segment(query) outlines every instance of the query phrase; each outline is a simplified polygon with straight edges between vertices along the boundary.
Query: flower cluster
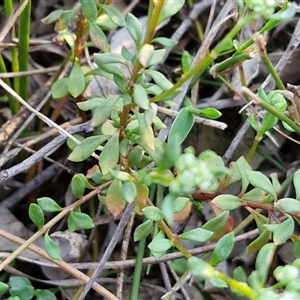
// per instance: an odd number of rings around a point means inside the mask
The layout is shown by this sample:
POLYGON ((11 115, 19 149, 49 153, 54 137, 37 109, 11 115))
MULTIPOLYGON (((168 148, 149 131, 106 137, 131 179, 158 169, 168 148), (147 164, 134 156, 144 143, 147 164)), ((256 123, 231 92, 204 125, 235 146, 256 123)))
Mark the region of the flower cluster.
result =
POLYGON ((267 19, 271 17, 274 13, 276 8, 281 1, 282 0, 245 0, 245 2, 248 6, 250 9, 259 14, 262 18, 267 19))
POLYGON ((175 163, 177 175, 171 183, 169 188, 171 193, 176 194, 190 194, 194 192, 199 189, 204 192, 212 192, 217 190, 218 186, 218 179, 214 172, 206 161, 200 157, 195 157, 192 148, 188 148, 185 153, 181 155, 175 163))

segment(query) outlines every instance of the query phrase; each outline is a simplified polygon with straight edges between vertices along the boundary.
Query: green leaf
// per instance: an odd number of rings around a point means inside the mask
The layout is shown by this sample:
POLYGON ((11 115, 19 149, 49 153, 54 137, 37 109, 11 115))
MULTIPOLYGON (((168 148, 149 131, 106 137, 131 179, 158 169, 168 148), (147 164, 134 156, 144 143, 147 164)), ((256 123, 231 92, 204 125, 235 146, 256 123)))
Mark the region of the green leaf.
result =
POLYGON ((12 288, 16 288, 22 286, 32 286, 32 285, 29 279, 25 277, 21 276, 10 276, 9 281, 9 286, 14 287, 12 288))
MULTIPOLYGON (((67 145, 69 149, 74 150, 77 145, 78 145, 73 139, 69 138, 67 140, 67 145)), ((74 134, 73 137, 75 137, 79 142, 80 140, 80 142, 84 140, 84 137, 78 134, 74 134)))
POLYGON ((139 146, 135 146, 130 152, 128 156, 128 163, 129 167, 133 167, 138 165, 142 160, 143 156, 143 148, 139 146))
POLYGON ((258 272, 259 277, 260 281, 260 288, 264 287, 266 283, 266 282, 273 259, 276 247, 274 243, 270 243, 265 245, 264 245, 260 251, 259 252, 256 259, 255 266, 255 267, 258 272))
POLYGON ((114 168, 117 164, 119 159, 119 131, 117 131, 108 141, 103 148, 103 149, 99 157, 99 165, 101 169, 101 170, 104 175, 110 172, 110 170, 114 168))
POLYGON ((64 10, 58 9, 60 10, 56 10, 52 12, 46 17, 41 20, 42 23, 46 24, 50 24, 54 22, 60 18, 63 13, 65 13, 65 10, 64 10))
POLYGON ((213 234, 213 232, 211 231, 206 230, 202 228, 197 228, 190 230, 179 235, 178 236, 179 240, 180 239, 188 240, 201 243, 209 240, 213 234))
POLYGON ((223 210, 233 210, 243 205, 243 201, 238 197, 233 195, 227 194, 221 194, 213 199, 212 202, 212 203, 220 209, 223 210))
POLYGON ((168 142, 172 143, 172 139, 176 139, 177 143, 180 145, 185 139, 189 133, 192 128, 194 123, 194 119, 193 115, 188 112, 186 108, 182 108, 176 117, 170 129, 169 133, 168 142))
POLYGON ((153 221, 149 219, 148 219, 137 227, 134 232, 134 240, 135 242, 139 241, 144 238, 145 238, 151 233, 153 226, 153 221))
POLYGON ((163 220, 163 214, 161 210, 157 207, 153 206, 148 206, 142 209, 142 210, 146 217, 151 220, 155 221, 159 221, 163 220))
POLYGON ((201 110, 199 114, 202 117, 213 119, 217 119, 218 118, 223 115, 222 114, 222 113, 218 110, 214 108, 208 108, 201 110))
POLYGON ((183 74, 189 73, 187 72, 189 71, 193 58, 189 52, 187 51, 183 51, 182 56, 181 62, 183 74))
POLYGON ((34 294, 34 289, 32 286, 24 285, 23 286, 15 287, 9 289, 9 294, 10 292, 11 297, 7 299, 13 300, 11 299, 25 300, 29 300, 33 298, 34 294), (14 297, 16 298, 13 298, 14 297))
POLYGON ((166 51, 166 49, 157 49, 159 50, 155 50, 149 62, 148 63, 148 67, 155 66, 160 64, 164 58, 166 51))
POLYGON ((99 66, 103 64, 115 64, 119 63, 120 64, 127 65, 126 61, 122 55, 115 53, 111 53, 111 52, 109 53, 98 53, 94 54, 94 59, 95 63, 99 66))
POLYGON ((222 262, 226 260, 230 254, 234 246, 234 234, 231 232, 220 238, 215 247, 210 261, 210 265, 215 266, 222 262))
POLYGON ((65 97, 69 92, 68 86, 69 78, 60 78, 62 79, 58 79, 51 87, 52 98, 57 99, 65 97))
POLYGON ((85 176, 82 174, 75 174, 72 179, 71 182, 71 189, 76 198, 80 198, 84 195, 85 187, 85 179, 83 177, 85 176))
POLYGON ((127 181, 122 183, 122 188, 121 192, 123 197, 128 203, 132 203, 135 199, 137 195, 137 191, 136 186, 133 182, 129 181, 127 181))
POLYGON ((300 200, 300 169, 298 169, 294 174, 293 179, 294 189, 295 187, 296 199, 299 200, 300 200))
POLYGON ((140 49, 142 42, 142 26, 140 22, 133 14, 129 13, 126 20, 127 24, 126 28, 128 32, 132 38, 136 45, 138 51, 140 49))
POLYGON ((169 139, 164 150, 164 152, 161 159, 157 165, 158 168, 164 170, 162 169, 167 169, 172 168, 179 157, 181 153, 181 148, 179 140, 179 136, 175 135, 174 138, 169 139))
POLYGON ((74 64, 69 77, 68 84, 68 89, 70 94, 75 98, 82 94, 84 92, 85 88, 85 78, 82 70, 80 66, 77 62, 74 62, 74 64))
POLYGON ((148 95, 147 94, 145 90, 142 86, 143 85, 138 84, 134 84, 134 101, 139 107, 143 109, 148 110, 150 106, 149 105, 148 95))
POLYGON ((126 204, 126 200, 123 198, 122 191, 122 182, 118 180, 113 180, 108 189, 106 197, 105 204, 110 213, 115 217, 116 217, 121 213, 122 213, 125 208, 126 204))
POLYGON ((247 254, 251 254, 260 250, 263 246, 269 242, 270 238, 270 234, 268 230, 266 229, 264 229, 260 235, 247 246, 246 250, 247 254))
POLYGON ((123 182, 127 181, 131 181, 132 180, 132 176, 128 173, 123 171, 115 170, 111 169, 113 170, 110 170, 110 172, 114 179, 115 179, 119 180, 123 182))
POLYGON ((300 212, 300 201, 297 200, 292 198, 283 198, 275 202, 274 206, 277 210, 278 208, 288 213, 292 214, 296 214, 300 212))
POLYGON ((138 53, 138 59, 142 66, 144 67, 148 67, 150 61, 154 53, 154 46, 150 44, 144 44, 138 53))
POLYGON ((171 248, 172 246, 173 248, 173 244, 169 239, 163 238, 159 239, 153 239, 151 243, 148 246, 148 247, 151 251, 160 253, 165 252, 171 248))
POLYGON ((34 203, 31 203, 29 207, 29 216, 30 218, 33 222, 38 228, 42 228, 44 225, 45 220, 44 218, 44 214, 41 208, 38 204, 34 203))
POLYGON ((1 295, 6 292, 9 287, 10 286, 2 282, 0 282, 0 295, 1 295))
POLYGON ((217 277, 217 272, 210 264, 203 260, 193 256, 188 259, 188 267, 193 276, 204 279, 212 278, 217 277))
POLYGON ((96 109, 99 106, 105 106, 105 102, 108 101, 104 98, 98 97, 94 97, 96 98, 89 99, 85 101, 82 102, 78 102, 77 105, 79 108, 80 109, 84 111, 96 109))
POLYGON ((247 179, 246 172, 247 170, 251 170, 251 167, 243 156, 236 161, 236 165, 241 177, 242 183, 242 187, 241 194, 243 194, 245 193, 247 188, 249 184, 248 177, 247 179))
POLYGON ((155 149, 154 140, 154 135, 153 130, 151 125, 147 124, 146 120, 145 119, 145 115, 143 114, 138 113, 140 112, 135 111, 135 115, 137 116, 139 124, 139 132, 141 141, 141 145, 142 147, 147 149, 148 147, 151 150, 157 150, 155 149))
POLYGON ((98 136, 93 136, 85 138, 81 143, 77 145, 68 158, 70 161, 79 162, 83 161, 90 157, 99 146, 106 141, 109 137, 110 136, 104 135, 96 135, 98 136))
POLYGON ((186 206, 190 200, 189 198, 185 197, 178 197, 174 200, 173 207, 174 213, 177 213, 183 211, 183 210, 186 206))
POLYGON ((43 211, 54 212, 56 212, 61 211, 61 207, 52 199, 48 197, 40 197, 42 198, 38 198, 37 201, 38 205, 40 206, 43 211))
POLYGON ((68 230, 72 232, 76 231, 78 229, 73 219, 73 218, 70 217, 70 214, 67 219, 67 222, 68 230))
POLYGON ((261 202, 265 199, 266 195, 266 192, 261 189, 257 188, 254 188, 248 192, 244 194, 243 194, 241 198, 246 201, 250 201, 261 202))
POLYGON ((44 246, 45 250, 49 256, 51 258, 55 260, 62 260, 61 255, 61 251, 57 244, 51 239, 48 233, 47 232, 44 236, 44 246))
POLYGON ((43 289, 45 290, 36 290, 35 294, 36 298, 36 300, 57 300, 57 299, 54 293, 53 293, 49 290, 43 289))
POLYGON ((95 24, 97 23, 89 22, 88 21, 89 31, 90 37, 95 46, 104 52, 108 52, 110 51, 110 47, 107 41, 106 35, 105 35, 100 27, 95 24))
POLYGON ((276 246, 279 245, 284 244, 292 235, 294 231, 294 222, 292 218, 293 217, 288 216, 288 219, 279 224, 266 224, 265 226, 268 231, 273 232, 273 239, 274 243, 276 246))
POLYGON ((156 37, 158 38, 154 38, 151 43, 156 43, 161 45, 165 47, 174 47, 178 42, 173 40, 169 38, 161 37, 156 37))
POLYGON ((165 20, 176 14, 176 13, 180 11, 180 10, 183 6, 185 2, 184 0, 175 0, 177 1, 171 0, 166 0, 162 9, 159 19, 159 23, 160 23, 165 20))
POLYGON ((205 230, 213 231, 214 233, 211 238, 214 239, 218 236, 225 231, 226 225, 228 221, 229 213, 229 211, 223 211, 222 213, 218 215, 214 218, 205 223, 202 227, 202 229, 207 229, 205 230))
POLYGON ((154 70, 145 70, 145 72, 144 73, 149 75, 160 88, 164 91, 171 89, 173 86, 173 85, 161 72, 154 70))
POLYGON ((120 98, 120 95, 112 95, 105 99, 98 104, 94 112, 92 120, 92 126, 99 126, 103 124, 109 117, 116 103, 120 98))
POLYGON ((121 12, 113 7, 108 5, 100 4, 99 3, 99 7, 101 7, 105 12, 108 16, 112 22, 118 26, 122 27, 126 26, 126 22, 121 12))
POLYGON ((247 178, 250 184, 267 192, 273 197, 275 201, 277 200, 277 196, 273 186, 267 176, 258 171, 248 171, 247 169, 246 174, 247 178))
POLYGON ((69 218, 71 218, 74 223, 77 227, 79 229, 90 229, 94 227, 94 224, 90 216, 87 214, 80 212, 74 212, 74 211, 70 213, 69 218))
POLYGON ((91 1, 79 0, 79 1, 81 5, 81 10, 84 17, 91 22, 95 22, 97 18, 97 7, 95 1, 91 1))

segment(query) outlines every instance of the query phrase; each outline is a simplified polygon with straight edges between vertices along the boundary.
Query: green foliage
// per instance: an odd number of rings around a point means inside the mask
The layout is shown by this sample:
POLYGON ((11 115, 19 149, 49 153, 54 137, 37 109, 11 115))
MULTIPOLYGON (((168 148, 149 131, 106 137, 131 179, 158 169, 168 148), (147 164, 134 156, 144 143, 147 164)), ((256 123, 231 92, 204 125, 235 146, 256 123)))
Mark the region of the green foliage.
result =
MULTIPOLYGON (((294 173, 295 198, 280 198, 282 185, 276 174, 266 175, 252 169, 249 163, 258 143, 278 122, 287 107, 286 101, 280 92, 272 91, 267 95, 261 87, 257 93, 264 104, 271 108, 264 114, 260 123, 253 114, 249 116, 250 122, 256 133, 256 141, 247 159, 240 157, 227 168, 220 156, 208 149, 196 157, 194 148, 180 149, 195 123, 195 116, 210 119, 221 117, 221 112, 213 108, 198 109, 186 98, 170 128, 166 143, 157 138, 159 130, 166 127, 157 115, 157 105, 171 107, 175 98, 189 79, 197 80, 216 61, 210 72, 219 76, 252 57, 251 48, 254 40, 250 39, 244 43, 234 40, 248 23, 258 18, 269 20, 258 32, 268 32, 293 13, 293 5, 283 4, 279 11, 275 14, 279 1, 237 1, 237 7, 240 12, 238 23, 194 66, 194 57, 184 50, 181 57, 182 75, 177 81, 160 71, 159 64, 165 59, 166 47, 172 47, 177 43, 169 38, 153 36, 159 24, 176 14, 185 4, 184 0, 153 1, 149 5, 148 20, 145 30, 137 17, 129 13, 125 19, 119 11, 111 6, 93 1, 80 1, 81 6, 67 11, 59 10, 52 13, 43 21, 47 23, 57 22, 59 33, 70 47, 72 64, 71 72, 64 78, 58 79, 51 88, 53 98, 61 98, 70 95, 80 101, 76 103, 81 111, 91 111, 91 125, 95 127, 94 135, 82 138, 79 145, 69 145, 72 150, 68 159, 76 163, 96 159, 94 166, 85 174, 81 173, 74 175, 71 181, 71 190, 78 200, 64 209, 49 197, 38 198, 36 203, 30 204, 29 215, 33 222, 41 231, 45 224, 44 211, 67 215, 67 224, 70 231, 93 228, 94 224, 90 214, 81 212, 81 204, 97 194, 107 212, 116 218, 121 215, 128 203, 135 203, 135 211, 145 219, 134 230, 134 241, 149 240, 148 246, 152 256, 159 257, 176 248, 187 258, 187 269, 195 276, 218 288, 228 287, 239 296, 250 299, 276 299, 276 292, 284 288, 283 296, 299 294, 299 272, 296 266, 291 265, 275 268, 274 278, 279 282, 272 287, 266 287, 276 247, 291 239, 295 244, 294 252, 299 254, 299 239, 294 233, 295 221, 299 222, 300 203, 299 170, 294 173), (229 257, 235 244, 234 229, 233 219, 228 212, 245 207, 253 218, 259 234, 247 247, 247 253, 258 252, 254 271, 248 276, 241 268, 235 270, 233 279, 214 268, 229 257), (206 201, 216 215, 201 226, 177 235, 172 232, 170 226, 174 221, 174 212, 187 218, 191 210, 191 203, 199 210, 203 209, 202 201, 206 201), (112 53, 108 42, 106 30, 125 27, 133 41, 133 47, 123 46, 120 52, 112 53), (198 243, 216 241, 209 262, 191 255, 181 244, 182 239, 198 243), (116 89, 87 97, 85 93, 90 79, 95 76, 111 83, 116 89), (84 73, 81 56, 83 50, 90 46, 98 48, 100 52, 94 54, 95 69, 84 73), (84 26, 75 34, 69 31, 68 26, 78 12, 84 26), (233 195, 226 189, 234 183, 240 189, 233 195), (149 192, 154 186, 158 186, 157 199, 149 192), (284 217, 271 222, 274 211, 284 217), (256 209, 267 211, 269 218, 256 209)), ((34 290, 30 283, 24 281, 18 284, 11 282, 10 296, 31 299, 34 295, 39 299, 56 299, 47 291, 34 290)), ((46 232, 44 236, 45 249, 50 257, 57 260, 61 259, 60 249, 46 232)), ((3 285, 0 290, 4 292, 9 286, 3 285)))
POLYGON ((57 245, 51 238, 47 232, 44 236, 44 246, 46 251, 50 258, 51 258, 55 260, 62 260, 61 254, 61 250, 60 249, 57 245))
POLYGON ((8 289, 10 296, 10 297, 6 299, 12 300, 14 299, 23 300, 29 300, 35 298, 33 299, 40 300, 55 300, 57 299, 54 293, 53 294, 50 290, 46 290, 34 289, 31 282, 26 277, 16 276, 10 276, 8 282, 8 284, 1 282, 1 287, 5 288, 3 289, 1 288, 2 292, 8 289))

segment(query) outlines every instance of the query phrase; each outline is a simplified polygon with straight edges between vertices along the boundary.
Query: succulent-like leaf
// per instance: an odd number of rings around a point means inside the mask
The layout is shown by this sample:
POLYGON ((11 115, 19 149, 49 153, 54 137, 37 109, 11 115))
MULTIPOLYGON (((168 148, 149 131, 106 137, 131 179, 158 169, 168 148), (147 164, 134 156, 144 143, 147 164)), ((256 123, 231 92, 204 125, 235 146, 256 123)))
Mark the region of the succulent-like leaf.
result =
POLYGON ((99 157, 99 165, 101 169, 101 170, 104 175, 110 172, 110 170, 114 168, 117 164, 119 159, 119 131, 117 131, 108 141, 103 148, 103 149, 99 157))
POLYGON ((51 239, 48 233, 47 232, 44 236, 44 246, 45 250, 50 257, 51 258, 55 260, 62 260, 61 255, 61 251, 57 244, 51 239))
POLYGON ((144 238, 145 238, 151 233, 153 225, 153 221, 149 219, 148 219, 137 227, 134 232, 134 241, 139 241, 144 238))

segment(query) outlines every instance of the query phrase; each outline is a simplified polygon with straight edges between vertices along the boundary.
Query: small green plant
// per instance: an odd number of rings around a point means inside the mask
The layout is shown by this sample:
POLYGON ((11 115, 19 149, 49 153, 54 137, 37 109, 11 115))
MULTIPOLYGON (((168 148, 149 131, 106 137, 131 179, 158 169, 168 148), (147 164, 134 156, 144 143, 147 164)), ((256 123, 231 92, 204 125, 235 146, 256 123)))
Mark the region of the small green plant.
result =
MULTIPOLYGON (((162 22, 177 13, 184 4, 183 0, 174 1, 162 0, 149 2, 147 25, 145 29, 138 18, 131 14, 125 17, 107 1, 103 4, 96 1, 79 1, 80 5, 68 11, 60 10, 52 12, 43 22, 49 23, 56 22, 56 29, 70 47, 72 68, 67 76, 56 81, 51 88, 53 98, 62 98, 68 94, 80 100, 77 105, 81 111, 92 111, 91 124, 95 128, 94 135, 78 139, 76 146, 69 141, 71 152, 68 159, 74 162, 81 162, 93 157, 95 165, 85 174, 80 173, 73 176, 71 183, 72 192, 78 200, 67 207, 62 207, 52 199, 45 197, 30 205, 29 216, 39 230, 31 242, 39 236, 44 236, 45 250, 52 259, 61 260, 59 249, 48 233, 58 221, 66 217, 68 230, 91 229, 94 225, 91 216, 81 211, 81 206, 95 196, 115 218, 119 216, 131 202, 135 204, 135 212, 145 218, 134 230, 134 241, 141 244, 150 238, 148 245, 152 256, 159 257, 176 248, 185 257, 187 264, 183 277, 188 273, 207 281, 212 285, 219 288, 229 287, 236 295, 252 299, 284 299, 300 297, 298 259, 291 265, 277 267, 272 273, 277 281, 272 287, 266 285, 276 247, 291 239, 299 247, 300 238, 295 233, 295 223, 299 222, 300 203, 299 170, 293 174, 295 198, 279 198, 280 194, 286 185, 279 182, 276 174, 268 176, 252 169, 250 162, 259 143, 266 133, 274 127, 280 119, 297 132, 298 126, 293 120, 283 114, 288 105, 281 92, 273 91, 267 94, 260 87, 256 102, 267 110, 260 123, 253 114, 249 116, 252 126, 257 134, 247 159, 241 157, 227 168, 221 157, 209 150, 197 155, 192 147, 182 150, 182 146, 194 123, 196 116, 215 120, 222 115, 218 110, 211 108, 202 110, 195 108, 185 94, 182 106, 169 130, 167 142, 160 140, 156 133, 167 126, 157 117, 158 105, 169 107, 175 104, 174 99, 182 93, 181 87, 194 77, 199 77, 210 69, 211 75, 219 77, 244 61, 253 58, 253 48, 258 39, 257 35, 241 44, 234 39, 244 26, 259 17, 267 21, 259 31, 259 35, 269 31, 294 14, 294 7, 285 1, 279 10, 275 12, 280 1, 236 1, 240 16, 231 30, 194 66, 191 62, 192 56, 182 53, 182 75, 175 84, 160 71, 154 69, 164 60, 165 48, 177 43, 167 38, 155 37, 155 31, 162 22), (250 275, 241 268, 236 269, 232 277, 214 268, 228 258, 234 246, 236 233, 254 219, 258 230, 257 237, 247 246, 247 253, 258 252, 255 269, 250 275), (170 229, 175 220, 183 221, 193 206, 202 211, 202 202, 207 202, 216 215, 201 226, 177 235, 170 229), (112 53, 104 30, 125 27, 132 39, 134 51, 123 46, 120 53, 112 53), (85 92, 95 75, 108 79, 117 87, 117 93, 86 96, 85 92), (193 256, 182 244, 183 239, 199 243, 216 242, 210 260, 193 256), (89 47, 98 48, 99 53, 94 54, 95 68, 87 71, 82 66, 82 52, 89 47), (249 213, 249 217, 240 224, 235 224, 229 212, 244 207, 249 213), (226 194, 226 188, 237 182, 241 185, 238 195, 226 194), (155 198, 150 191, 155 188, 166 191, 155 198), (46 222, 45 212, 57 213, 53 218, 46 222), (68 29, 71 21, 77 24, 76 33, 68 29), (158 43, 162 48, 155 48, 158 43)), ((263 52, 264 60, 279 89, 285 89, 263 52)), ((33 289, 30 284, 21 283, 29 290, 33 289)), ((135 277, 134 287, 141 278, 135 277)))
POLYGON ((5 299, 10 300, 28 300, 32 299, 41 300, 46 299, 51 300, 55 300, 57 299, 54 293, 53 293, 49 290, 43 289, 45 290, 36 289, 33 287, 31 283, 27 278, 18 276, 11 276, 9 279, 8 284, 2 283, 1 281, 0 291, 0 295, 5 294, 3 293, 8 292, 10 296, 5 299))

